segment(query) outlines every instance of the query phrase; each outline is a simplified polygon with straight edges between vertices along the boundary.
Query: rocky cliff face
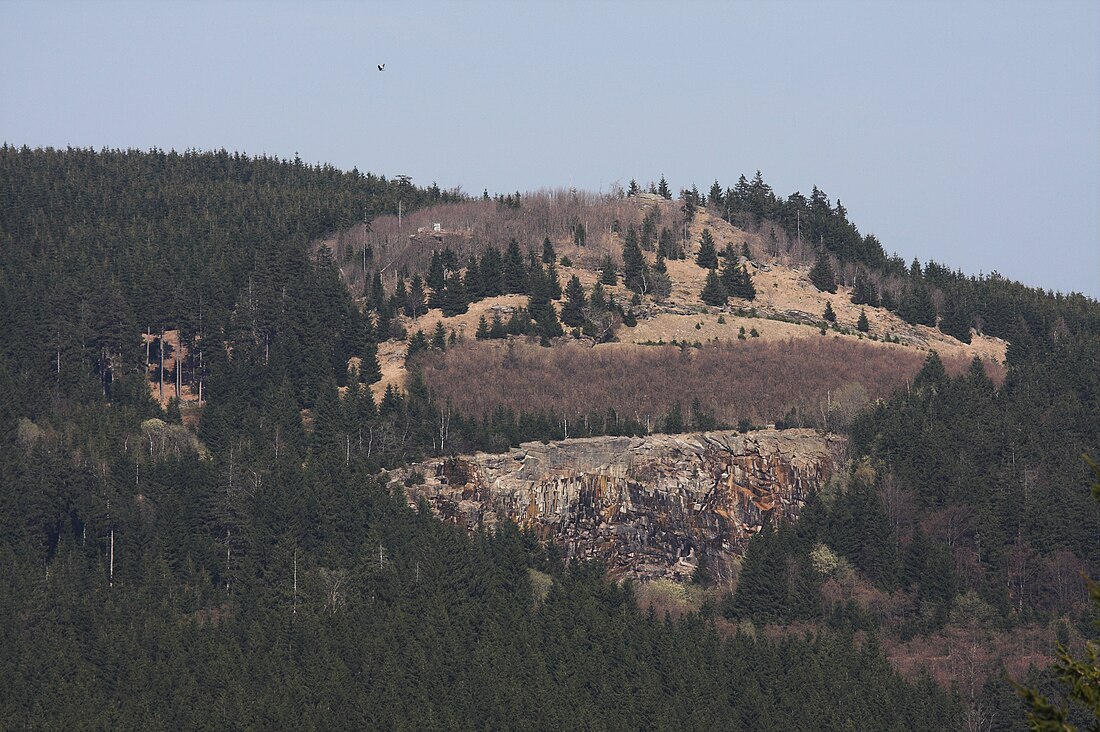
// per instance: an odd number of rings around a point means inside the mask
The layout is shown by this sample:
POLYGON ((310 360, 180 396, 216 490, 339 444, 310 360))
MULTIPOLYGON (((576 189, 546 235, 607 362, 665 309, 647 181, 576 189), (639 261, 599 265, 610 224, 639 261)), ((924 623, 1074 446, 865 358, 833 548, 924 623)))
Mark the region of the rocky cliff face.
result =
POLYGON ((487 454, 430 460, 418 466, 426 477, 423 483, 406 489, 411 504, 425 499, 438 516, 475 530, 508 518, 535 530, 541 539, 558 543, 568 558, 600 558, 612 572, 643 578, 688 576, 705 556, 710 571, 720 580, 752 534, 758 531, 768 511, 795 518, 807 494, 821 487, 836 468, 844 447, 843 438, 800 429, 749 432, 723 431, 694 434, 574 439, 549 444, 527 443, 504 454, 487 454))

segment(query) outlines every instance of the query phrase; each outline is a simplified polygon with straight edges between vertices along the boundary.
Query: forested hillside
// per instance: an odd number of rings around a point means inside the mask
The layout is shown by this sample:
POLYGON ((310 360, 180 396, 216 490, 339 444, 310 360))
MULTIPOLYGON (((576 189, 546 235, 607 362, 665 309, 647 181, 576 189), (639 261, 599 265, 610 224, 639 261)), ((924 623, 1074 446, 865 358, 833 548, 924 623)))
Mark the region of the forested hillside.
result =
MULTIPOLYGON (((595 248, 595 229, 568 215, 522 229, 526 194, 476 201, 409 181, 237 153, 35 150, 4 145, 0 150, 0 629, 0 727, 172 728, 210 726, 377 728, 946 729, 980 718, 1013 729, 1020 714, 1001 672, 1020 673, 1058 637, 1078 646, 1089 629, 1078 570, 1098 571, 1097 512, 1088 500, 1081 451, 1100 453, 1100 306, 1081 296, 1052 295, 995 277, 969 278, 934 263, 905 267, 820 193, 779 199, 759 180, 682 194, 675 216, 654 202, 643 213, 626 193, 605 223, 616 248, 595 248), (698 571, 692 605, 667 617, 638 609, 647 588, 607 581, 599 565, 571 561, 514 524, 470 536, 409 505, 384 472, 423 457, 563 438, 569 436, 798 424, 850 431, 850 462, 822 495, 809 499, 798 522, 770 521, 749 544, 737 582, 722 586, 698 571), (809 331, 819 345, 753 342, 755 286, 768 281, 772 238, 811 286, 871 313, 868 330, 823 312, 806 322, 768 321, 809 331), (728 332, 723 344, 629 345, 630 361, 566 349, 612 342, 658 318, 668 299, 689 296, 728 332), (488 222, 462 247, 435 246, 434 230, 392 238, 402 251, 347 232, 384 234, 399 203, 403 214, 453 209, 509 221, 501 237, 488 222), (1007 365, 980 363, 921 352, 933 340, 1008 339, 1007 365), (964 674, 939 665, 914 644, 952 643, 962 635, 987 652, 964 674), (705 251, 691 218, 719 217, 751 235, 751 246, 705 251), (203 398, 158 404, 149 388, 153 377, 202 387, 203 398), (460 330, 453 318, 504 296, 519 303, 460 330), (526 387, 532 398, 471 400, 473 389, 526 387), (590 381, 580 401, 561 396, 562 368, 590 381), (864 389, 833 411, 833 397, 848 380, 864 389), (906 351, 891 350, 900 325, 912 321, 906 351), (642 413, 638 405, 651 386, 668 393, 642 413), (1030 656, 1012 642, 1026 633, 1042 641, 1030 656), (178 333, 183 359, 170 359, 167 331, 178 333), (392 356, 407 379, 381 381, 392 356), (843 382, 814 374, 814 366, 845 372, 843 382)), ((672 198, 663 179, 652 200, 672 198)))

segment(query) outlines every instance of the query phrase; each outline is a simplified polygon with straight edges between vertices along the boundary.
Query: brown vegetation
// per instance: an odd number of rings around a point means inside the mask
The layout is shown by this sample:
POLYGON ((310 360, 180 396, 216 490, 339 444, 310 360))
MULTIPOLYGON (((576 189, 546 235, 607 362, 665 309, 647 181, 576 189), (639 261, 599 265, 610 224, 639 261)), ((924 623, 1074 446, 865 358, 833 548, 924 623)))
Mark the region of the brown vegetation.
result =
MULTIPOLYGON (((454 406, 460 412, 478 416, 499 406, 518 411, 552 411, 569 414, 588 414, 613 409, 656 430, 675 402, 679 402, 688 421, 692 400, 698 397, 705 412, 730 425, 746 418, 758 425, 784 419, 794 410, 794 422, 834 429, 848 422, 869 400, 885 396, 914 377, 927 354, 909 349, 881 349, 860 341, 821 338, 766 342, 752 340, 730 343, 710 343, 701 348, 653 347, 619 344, 590 348, 573 344, 551 349, 515 342, 507 344, 467 343, 425 360, 425 378, 435 397, 454 406)), ((960 373, 967 365, 967 359, 949 358, 945 361, 949 372, 960 373)))

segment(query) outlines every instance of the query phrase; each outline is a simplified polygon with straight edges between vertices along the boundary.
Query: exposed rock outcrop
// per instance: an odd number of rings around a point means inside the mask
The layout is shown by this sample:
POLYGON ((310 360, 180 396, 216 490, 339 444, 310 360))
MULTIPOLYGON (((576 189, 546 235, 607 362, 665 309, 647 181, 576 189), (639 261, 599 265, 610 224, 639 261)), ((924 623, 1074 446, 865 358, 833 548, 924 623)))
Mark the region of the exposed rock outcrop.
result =
POLYGON ((800 429, 749 432, 721 431, 695 434, 573 439, 548 444, 528 442, 507 453, 433 459, 418 466, 426 477, 423 483, 405 489, 413 506, 425 499, 438 516, 476 530, 507 518, 536 531, 540 539, 556 542, 569 558, 600 558, 613 572, 641 578, 689 576, 704 556, 712 573, 721 578, 769 512, 795 518, 807 494, 820 488, 835 470, 844 448, 844 438, 800 429))

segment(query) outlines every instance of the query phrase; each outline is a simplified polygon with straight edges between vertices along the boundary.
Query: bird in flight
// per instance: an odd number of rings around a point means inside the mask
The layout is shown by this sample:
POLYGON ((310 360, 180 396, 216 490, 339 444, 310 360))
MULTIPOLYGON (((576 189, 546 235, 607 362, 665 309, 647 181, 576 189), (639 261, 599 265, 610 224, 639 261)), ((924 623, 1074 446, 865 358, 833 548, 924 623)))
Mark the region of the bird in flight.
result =
POLYGON ((385 65, 385 63, 381 63, 383 64, 379 64, 377 67, 380 72, 383 71, 384 71, 385 65))

